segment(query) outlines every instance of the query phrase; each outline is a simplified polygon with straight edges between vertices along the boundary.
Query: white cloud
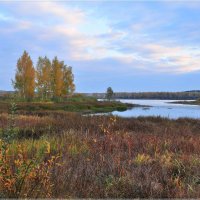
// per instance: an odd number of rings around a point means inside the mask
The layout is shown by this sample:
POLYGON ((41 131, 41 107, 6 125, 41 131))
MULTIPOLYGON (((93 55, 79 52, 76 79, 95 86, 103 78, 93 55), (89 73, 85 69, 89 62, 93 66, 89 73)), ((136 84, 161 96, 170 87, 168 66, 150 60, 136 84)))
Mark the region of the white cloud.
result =
POLYGON ((147 62, 152 62, 156 65, 154 70, 162 72, 175 73, 185 73, 200 70, 200 57, 196 56, 200 54, 200 48, 197 48, 185 46, 170 46, 158 44, 148 44, 144 46, 144 53, 146 50, 146 54, 147 62))
POLYGON ((10 16, 0 14, 0 20, 7 21, 12 24, 8 27, 0 28, 0 32, 11 33, 18 32, 23 33, 24 30, 28 30, 30 35, 34 35, 35 41, 29 41, 32 45, 33 49, 38 50, 42 50, 42 45, 46 40, 49 44, 54 43, 60 43, 56 49, 53 45, 51 48, 55 50, 55 55, 61 53, 67 57, 65 58, 77 61, 92 61, 110 58, 121 62, 126 66, 134 68, 140 68, 143 70, 150 70, 156 72, 181 73, 185 73, 200 70, 200 58, 195 55, 200 55, 200 49, 189 46, 179 45, 162 41, 159 37, 160 42, 150 42, 149 35, 145 30, 149 28, 154 28, 171 20, 171 17, 168 16, 164 19, 159 19, 159 15, 146 15, 140 20, 135 22, 128 28, 112 28, 110 21, 112 20, 105 17, 101 19, 95 17, 87 12, 87 9, 83 9, 72 7, 66 2, 39 1, 35 2, 19 2, 15 4, 16 8, 7 6, 10 11, 10 16))

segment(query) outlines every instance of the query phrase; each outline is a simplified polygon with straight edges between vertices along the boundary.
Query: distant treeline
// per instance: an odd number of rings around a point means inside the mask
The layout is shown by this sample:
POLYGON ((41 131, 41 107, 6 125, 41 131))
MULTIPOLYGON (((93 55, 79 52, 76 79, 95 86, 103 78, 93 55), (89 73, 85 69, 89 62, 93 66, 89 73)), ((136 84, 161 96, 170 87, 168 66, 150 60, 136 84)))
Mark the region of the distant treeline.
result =
MULTIPOLYGON (((118 99, 161 99, 178 100, 192 100, 199 99, 200 97, 200 91, 187 91, 185 92, 116 92, 114 93, 113 98, 118 99)), ((88 93, 84 95, 91 96, 93 96, 97 98, 106 98, 106 94, 104 93, 88 93)))

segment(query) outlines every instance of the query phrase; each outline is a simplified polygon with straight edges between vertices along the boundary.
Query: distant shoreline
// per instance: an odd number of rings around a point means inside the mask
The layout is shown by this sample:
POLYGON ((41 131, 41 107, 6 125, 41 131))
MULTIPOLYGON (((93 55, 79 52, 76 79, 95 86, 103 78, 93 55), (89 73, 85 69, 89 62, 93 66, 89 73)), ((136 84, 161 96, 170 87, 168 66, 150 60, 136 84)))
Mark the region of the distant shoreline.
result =
POLYGON ((192 101, 180 101, 170 102, 168 103, 180 104, 193 105, 200 105, 200 100, 196 100, 192 101))
MULTIPOLYGON (((190 91, 178 92, 114 92, 113 99, 140 99, 157 100, 195 100, 200 99, 200 91, 198 90, 194 91, 190 91)), ((80 93, 87 96, 98 98, 100 99, 104 99, 106 98, 106 94, 104 93, 80 93)))
MULTIPOLYGON (((114 92, 113 99, 139 99, 158 100, 178 100, 182 101, 187 100, 196 100, 200 99, 200 90, 190 90, 192 91, 174 92, 114 92)), ((76 92, 75 95, 78 94, 79 94, 90 97, 94 97, 98 99, 106 99, 106 93, 102 92, 86 93, 82 93, 76 92)), ((13 91, 6 91, 0 90, 0 97, 5 97, 13 94, 15 92, 13 91)))

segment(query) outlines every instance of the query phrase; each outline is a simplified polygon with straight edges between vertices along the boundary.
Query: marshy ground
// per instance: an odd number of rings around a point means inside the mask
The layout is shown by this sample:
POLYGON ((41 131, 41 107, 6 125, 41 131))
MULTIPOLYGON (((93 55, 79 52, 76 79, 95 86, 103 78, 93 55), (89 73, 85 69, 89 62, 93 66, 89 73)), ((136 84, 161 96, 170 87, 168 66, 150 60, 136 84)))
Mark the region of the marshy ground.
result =
POLYGON ((157 117, 137 118, 119 118, 112 116, 82 116, 81 114, 75 113, 56 111, 18 111, 12 120, 10 115, 3 113, 0 116, 0 121, 1 133, 5 132, 10 126, 15 133, 14 137, 7 145, 7 152, 3 154, 3 149, 1 148, 0 156, 4 158, 0 164, 1 177, 0 192, 1 197, 44 197, 67 198, 196 198, 200 196, 200 120, 186 119, 171 120, 157 117), (10 124, 14 123, 14 129, 10 124))

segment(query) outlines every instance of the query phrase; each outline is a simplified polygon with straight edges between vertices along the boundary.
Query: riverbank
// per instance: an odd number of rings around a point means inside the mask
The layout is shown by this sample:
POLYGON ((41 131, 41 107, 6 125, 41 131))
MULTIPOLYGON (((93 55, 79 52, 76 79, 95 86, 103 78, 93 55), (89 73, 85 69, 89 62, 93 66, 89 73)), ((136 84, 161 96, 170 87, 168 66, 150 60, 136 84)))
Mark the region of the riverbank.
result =
MULTIPOLYGON (((80 96, 76 97, 66 98, 59 101, 43 101, 35 100, 31 102, 16 101, 17 109, 18 112, 26 112, 47 111, 63 111, 70 112, 89 113, 103 113, 117 111, 125 111, 131 108, 136 107, 139 105, 128 103, 124 103, 117 101, 98 101, 97 99, 89 97, 80 96)), ((2 101, 1 99, 0 104, 0 111, 3 112, 9 112, 10 105, 12 101, 10 100, 6 100, 2 101)))

